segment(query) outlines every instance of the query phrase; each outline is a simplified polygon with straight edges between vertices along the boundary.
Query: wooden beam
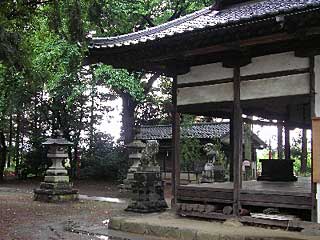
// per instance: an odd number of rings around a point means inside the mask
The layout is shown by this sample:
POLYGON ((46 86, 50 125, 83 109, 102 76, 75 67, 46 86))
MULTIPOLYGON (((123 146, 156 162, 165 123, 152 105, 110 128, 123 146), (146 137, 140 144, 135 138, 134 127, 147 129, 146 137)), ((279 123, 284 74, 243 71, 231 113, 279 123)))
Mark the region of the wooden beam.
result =
POLYGON ((274 43, 272 42, 291 40, 289 39, 294 39, 294 35, 290 35, 286 33, 278 33, 280 34, 275 34, 266 36, 253 38, 239 41, 237 42, 232 45, 228 44, 224 44, 216 45, 208 47, 201 48, 184 52, 183 56, 187 57, 191 56, 200 55, 205 55, 209 53, 212 53, 226 51, 232 49, 233 49, 237 46, 242 47, 246 47, 261 44, 274 43))
POLYGON ((179 157, 180 153, 180 115, 177 110, 177 76, 173 76, 172 93, 172 102, 173 106, 172 115, 172 194, 173 198, 172 201, 172 205, 175 206, 177 202, 177 188, 179 187, 180 183, 180 161, 179 157))
POLYGON ((240 66, 236 66, 234 69, 234 79, 233 88, 234 92, 233 111, 233 162, 234 166, 233 173, 234 171, 233 178, 234 176, 233 187, 233 214, 238 217, 240 213, 240 191, 241 187, 242 157, 242 113, 240 101, 240 66))
POLYGON ((239 51, 229 51, 225 53, 224 52, 223 61, 222 59, 223 65, 223 67, 229 68, 233 68, 236 66, 242 67, 247 65, 251 63, 251 57, 246 53, 239 51))

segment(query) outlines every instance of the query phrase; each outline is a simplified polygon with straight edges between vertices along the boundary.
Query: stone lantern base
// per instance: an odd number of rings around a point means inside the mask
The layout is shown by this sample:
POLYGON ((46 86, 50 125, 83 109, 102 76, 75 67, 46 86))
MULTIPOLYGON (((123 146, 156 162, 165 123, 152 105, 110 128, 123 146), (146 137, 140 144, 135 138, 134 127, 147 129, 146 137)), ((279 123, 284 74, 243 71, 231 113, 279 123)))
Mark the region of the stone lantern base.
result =
POLYGON ((34 200, 36 201, 49 202, 59 202, 74 201, 78 200, 78 191, 77 189, 73 189, 73 184, 69 182, 42 182, 39 189, 35 189, 34 192, 34 200))
POLYGON ((161 179, 161 172, 135 172, 134 175, 134 180, 132 184, 132 188, 133 196, 132 201, 127 208, 126 211, 129 211, 141 213, 148 213, 164 211, 168 207, 166 201, 165 203, 164 194, 163 182, 161 179))

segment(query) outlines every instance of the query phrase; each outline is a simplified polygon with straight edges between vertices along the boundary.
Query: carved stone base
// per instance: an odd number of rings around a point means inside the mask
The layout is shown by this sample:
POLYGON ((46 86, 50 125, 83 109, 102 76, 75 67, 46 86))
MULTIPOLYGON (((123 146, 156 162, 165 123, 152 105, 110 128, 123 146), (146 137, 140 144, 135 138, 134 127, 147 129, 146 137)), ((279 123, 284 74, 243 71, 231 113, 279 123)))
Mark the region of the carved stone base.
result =
POLYGON ((46 175, 44 181, 47 182, 69 182, 69 177, 64 175, 58 176, 60 175, 46 175))
POLYGON ((221 165, 215 165, 214 170, 214 181, 217 182, 225 182, 227 180, 225 176, 225 170, 223 166, 221 165))
POLYGON ((132 184, 132 188, 133 196, 132 201, 127 208, 126 211, 130 211, 134 212, 145 213, 158 212, 165 211, 166 208, 168 208, 167 204, 164 198, 163 182, 161 179, 161 172, 136 172, 134 175, 134 181, 132 184))
POLYGON ((123 179, 123 184, 122 186, 123 190, 130 191, 132 190, 132 184, 134 181, 134 174, 133 172, 129 172, 127 173, 127 177, 124 181, 123 179))
POLYGON ((36 201, 49 202, 59 202, 74 201, 78 200, 78 190, 72 188, 72 183, 66 182, 56 182, 50 183, 46 182, 42 182, 39 189, 35 189, 34 192, 34 200, 36 201))

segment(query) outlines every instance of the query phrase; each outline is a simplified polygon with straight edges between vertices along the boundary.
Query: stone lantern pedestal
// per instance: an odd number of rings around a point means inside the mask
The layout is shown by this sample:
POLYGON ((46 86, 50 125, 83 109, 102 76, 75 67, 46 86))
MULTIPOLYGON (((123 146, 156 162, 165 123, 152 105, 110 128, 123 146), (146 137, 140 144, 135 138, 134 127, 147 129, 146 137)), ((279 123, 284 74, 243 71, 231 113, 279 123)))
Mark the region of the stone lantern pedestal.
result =
POLYGON ((69 180, 68 172, 67 171, 62 164, 62 161, 68 157, 68 155, 66 152, 66 147, 73 144, 62 138, 61 133, 55 138, 50 138, 42 145, 46 145, 49 147, 47 157, 52 161, 52 164, 47 171, 43 182, 41 182, 39 189, 34 189, 34 200, 37 201, 52 202, 56 202, 71 201, 78 200, 78 190, 72 188, 73 184, 69 180))
POLYGON ((142 213, 148 213, 165 211, 168 207, 168 206, 164 198, 163 183, 160 172, 143 172, 137 171, 139 172, 134 173, 134 180, 132 186, 132 191, 133 195, 130 203, 126 210, 127 211, 142 213))
POLYGON ((165 201, 164 196, 164 185, 161 176, 160 168, 155 160, 155 156, 159 150, 159 145, 157 141, 148 141, 146 146, 141 153, 141 157, 139 165, 136 172, 133 174, 134 178, 131 184, 132 186, 132 198, 130 203, 126 210, 127 211, 142 213, 147 213, 164 211, 168 207, 165 201))

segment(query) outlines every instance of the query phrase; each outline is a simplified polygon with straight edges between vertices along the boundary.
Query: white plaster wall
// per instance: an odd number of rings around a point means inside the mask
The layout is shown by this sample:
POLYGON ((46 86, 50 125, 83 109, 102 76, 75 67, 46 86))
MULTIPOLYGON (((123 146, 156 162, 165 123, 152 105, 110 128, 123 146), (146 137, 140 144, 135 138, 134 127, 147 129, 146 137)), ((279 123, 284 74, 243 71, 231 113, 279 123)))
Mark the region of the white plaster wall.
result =
POLYGON ((310 83, 309 73, 304 74, 300 74, 283 77, 270 78, 266 79, 247 81, 241 81, 241 90, 240 92, 241 100, 257 99, 274 97, 289 96, 305 94, 309 94, 310 90, 309 81, 310 83))
POLYGON ((178 89, 177 104, 180 105, 184 105, 202 103, 216 102, 233 101, 233 83, 225 83, 221 84, 204 86, 192 87, 180 88, 178 89))
POLYGON ((308 68, 309 66, 309 62, 308 58, 303 58, 295 57, 294 52, 285 52, 287 53, 274 54, 258 57, 252 59, 252 63, 245 66, 241 68, 241 76, 252 75, 266 73, 281 71, 293 70, 295 69, 308 68))
MULTIPOLYGON (((280 77, 247 81, 241 81, 241 100, 245 100, 266 98, 309 94, 310 90, 310 86, 309 84, 310 80, 309 73, 297 74, 284 77, 280 77)), ((213 85, 181 88, 178 89, 178 105, 183 105, 203 103, 216 102, 233 101, 233 82, 213 85)), ((319 105, 320 103, 320 98, 319 93, 319 105)), ((320 81, 319 83, 319 91, 320 89, 320 81)))
POLYGON ((320 56, 315 56, 315 94, 315 113, 316 117, 320 117, 320 56))
MULTIPOLYGON (((309 74, 299 74, 282 77, 254 80, 241 82, 241 100, 258 99, 272 97, 289 96, 303 94, 309 94, 310 90, 309 81, 309 74)), ((287 53, 273 54, 252 59, 252 63, 240 69, 241 76, 251 75, 307 68, 309 67, 309 58, 299 58, 294 56, 294 52, 285 52, 287 53)), ((224 83, 222 84, 183 88, 179 88, 178 99, 178 105, 183 105, 200 103, 229 101, 233 101, 233 90, 232 83, 224 83)), ((224 68, 221 63, 214 63, 205 65, 192 67, 189 73, 178 76, 178 84, 200 82, 230 78, 233 77, 233 68, 224 68)), ((318 104, 317 116, 320 116, 320 55, 315 60, 316 70, 316 93, 317 91, 316 100, 318 104)))
POLYGON ((223 79, 228 78, 232 78, 233 76, 233 69, 228 68, 224 68, 221 63, 213 63, 215 64, 210 64, 198 66, 191 67, 190 72, 184 75, 179 75, 177 80, 178 84, 187 83, 202 82, 206 81, 223 79))

